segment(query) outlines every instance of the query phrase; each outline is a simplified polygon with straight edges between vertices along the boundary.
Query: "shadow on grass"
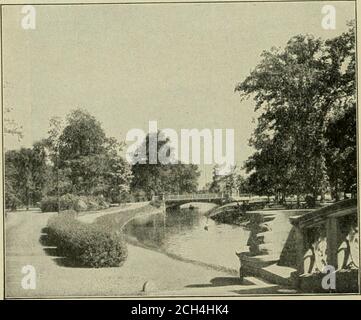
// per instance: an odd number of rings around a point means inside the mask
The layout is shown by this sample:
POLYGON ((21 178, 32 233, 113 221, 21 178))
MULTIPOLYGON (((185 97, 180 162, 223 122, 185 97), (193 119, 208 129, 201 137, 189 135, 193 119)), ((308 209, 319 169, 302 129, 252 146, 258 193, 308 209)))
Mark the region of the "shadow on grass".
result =
POLYGON ((66 257, 60 252, 59 251, 56 245, 49 239, 47 227, 44 227, 41 231, 41 235, 39 239, 40 244, 43 246, 43 249, 46 254, 47 255, 53 257, 53 259, 52 259, 58 266, 76 268, 87 268, 77 262, 73 260, 66 257))
POLYGON ((188 285, 185 287, 190 288, 201 288, 214 287, 229 286, 238 285, 247 286, 252 285, 254 284, 246 279, 245 278, 242 282, 239 277, 216 277, 212 279, 211 278, 210 283, 204 284, 194 284, 188 285))

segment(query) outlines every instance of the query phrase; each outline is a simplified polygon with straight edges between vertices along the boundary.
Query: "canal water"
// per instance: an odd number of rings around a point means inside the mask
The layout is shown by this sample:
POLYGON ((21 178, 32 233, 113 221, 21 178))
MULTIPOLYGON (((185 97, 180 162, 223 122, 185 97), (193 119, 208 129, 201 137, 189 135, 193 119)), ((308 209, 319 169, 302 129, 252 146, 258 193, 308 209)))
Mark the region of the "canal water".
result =
POLYGON ((210 209, 209 205, 200 205, 199 209, 196 208, 192 210, 186 209, 173 210, 166 213, 137 218, 128 223, 124 230, 128 235, 134 238, 142 244, 184 259, 198 262, 223 268, 231 269, 238 272, 239 268, 239 261, 235 253, 237 251, 248 251, 247 242, 249 235, 249 231, 239 226, 217 223, 204 214, 210 209))

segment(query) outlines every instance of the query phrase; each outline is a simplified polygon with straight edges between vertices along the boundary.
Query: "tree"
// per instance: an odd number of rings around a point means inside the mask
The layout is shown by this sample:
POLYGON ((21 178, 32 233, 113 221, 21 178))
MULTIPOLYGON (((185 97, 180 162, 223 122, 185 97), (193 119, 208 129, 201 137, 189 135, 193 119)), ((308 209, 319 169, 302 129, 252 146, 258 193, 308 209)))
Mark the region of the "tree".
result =
POLYGON ((60 138, 63 127, 63 121, 58 117, 53 117, 50 121, 48 135, 46 142, 50 152, 50 156, 52 160, 52 171, 53 173, 51 181, 53 182, 50 188, 49 193, 50 194, 54 193, 57 197, 57 203, 58 213, 60 213, 60 205, 61 183, 61 177, 65 178, 60 167, 60 156, 59 152, 60 146, 60 138))
MULTIPOLYGON (((150 135, 148 134, 144 142, 139 148, 139 150, 146 150, 146 152, 143 161, 145 163, 137 163, 132 166, 133 179, 132 188, 133 193, 144 193, 149 200, 154 195, 159 195, 165 193, 190 193, 196 191, 200 174, 196 165, 179 163, 175 164, 162 164, 157 160, 157 164, 149 164, 149 147, 150 135)), ((157 150, 158 153, 169 141, 169 139, 165 139, 159 131, 156 138, 158 139, 157 150)), ((171 149, 169 149, 168 151, 170 156, 171 149)))
POLYGON ((326 42, 328 49, 328 58, 331 62, 331 69, 333 81, 333 85, 327 97, 332 105, 332 111, 328 118, 328 122, 325 134, 326 142, 326 165, 332 192, 337 201, 339 197, 339 191, 350 192, 354 196, 356 195, 357 183, 357 155, 356 122, 356 66, 355 43, 355 21, 349 22, 349 30, 337 37, 326 42))
POLYGON ((357 162, 356 125, 355 108, 350 108, 339 118, 335 118, 330 121, 326 132, 327 144, 326 161, 328 174, 332 188, 333 195, 338 201, 339 197, 339 191, 349 192, 355 195, 357 190, 357 162))
POLYGON ((350 105, 354 99, 354 43, 352 30, 339 37, 324 42, 309 35, 299 35, 290 39, 283 50, 274 48, 269 51, 263 52, 261 61, 245 80, 236 87, 242 99, 253 97, 255 104, 255 111, 259 111, 258 124, 250 143, 256 150, 246 164, 247 170, 254 175, 250 180, 251 186, 256 187, 254 183, 263 183, 263 189, 258 187, 258 192, 281 194, 283 198, 288 194, 303 195, 310 194, 315 198, 320 194, 324 194, 327 184, 327 170, 330 174, 332 160, 326 161, 327 148, 331 147, 325 135, 333 113, 340 108, 340 101, 344 99, 344 104, 350 105), (346 71, 342 71, 346 58, 350 59, 346 71))
POLYGON ((8 208, 14 211, 14 210, 18 209, 16 208, 21 205, 20 194, 18 189, 17 191, 17 180, 16 169, 13 162, 5 161, 5 208, 8 208))
POLYGON ((106 136, 99 122, 86 111, 78 109, 71 112, 67 117, 65 123, 59 118, 51 118, 47 138, 35 143, 32 148, 23 148, 19 150, 13 150, 6 153, 6 206, 13 208, 22 203, 28 207, 40 201, 44 195, 57 196, 59 202, 62 195, 69 193, 80 195, 101 195, 112 201, 120 201, 129 190, 132 177, 130 165, 120 156, 123 144, 119 143, 114 139, 106 136))
POLYGON ((66 124, 59 138, 59 150, 61 165, 64 165, 64 162, 89 156, 101 154, 105 152, 105 147, 106 137, 104 131, 101 126, 100 122, 86 111, 81 109, 74 109, 66 118, 66 124))
POLYGON ((34 186, 33 193, 33 203, 40 202, 42 198, 47 192, 49 188, 49 183, 50 179, 51 171, 49 164, 48 165, 47 145, 45 140, 34 143, 31 150, 32 164, 32 171, 31 173, 34 186))
POLYGON ((231 169, 229 174, 225 175, 219 175, 220 167, 216 165, 213 170, 212 182, 209 189, 212 192, 219 193, 221 192, 230 194, 235 193, 244 193, 248 192, 247 182, 242 175, 237 167, 235 166, 231 169))
MULTIPOLYGON (((250 141, 256 149, 261 150, 265 144, 274 145, 277 139, 278 149, 268 148, 269 157, 277 157, 276 152, 286 151, 288 160, 287 166, 288 172, 285 176, 286 180, 290 174, 292 179, 295 183, 292 188, 296 194, 309 193, 316 195, 320 189, 321 182, 324 178, 322 152, 324 148, 322 134, 324 127, 324 120, 328 110, 319 102, 321 94, 325 88, 324 79, 326 70, 323 55, 323 45, 322 41, 311 36, 298 35, 289 40, 284 50, 276 49, 263 53, 261 62, 244 81, 237 86, 236 90, 240 92, 242 97, 253 95, 256 103, 255 109, 262 112, 259 120, 258 131, 255 135, 256 141, 250 141)), ((275 164, 273 175, 278 174, 279 165, 275 164)))
POLYGON ((105 147, 106 151, 102 162, 104 166, 104 173, 103 178, 104 182, 103 188, 99 190, 106 198, 110 199, 115 202, 120 202, 125 199, 127 194, 129 194, 130 190, 130 184, 133 178, 132 174, 131 167, 120 155, 123 145, 115 140, 114 138, 109 138, 106 140, 105 147))
POLYGON ((55 118, 51 123, 51 128, 49 132, 49 144, 52 150, 52 155, 54 166, 58 172, 58 176, 59 192, 62 193, 61 184, 70 193, 86 195, 102 195, 112 201, 118 200, 121 195, 129 191, 129 187, 131 179, 131 172, 129 166, 120 155, 122 144, 118 143, 115 139, 106 137, 105 133, 99 121, 86 111, 80 109, 76 109, 67 116, 64 126, 55 118))
POLYGON ((6 191, 9 206, 13 208, 21 204, 25 205, 27 209, 32 205, 40 201, 43 194, 43 190, 47 180, 46 177, 47 170, 46 157, 41 145, 42 144, 35 144, 34 148, 22 148, 18 150, 7 151, 5 155, 5 167, 6 191))

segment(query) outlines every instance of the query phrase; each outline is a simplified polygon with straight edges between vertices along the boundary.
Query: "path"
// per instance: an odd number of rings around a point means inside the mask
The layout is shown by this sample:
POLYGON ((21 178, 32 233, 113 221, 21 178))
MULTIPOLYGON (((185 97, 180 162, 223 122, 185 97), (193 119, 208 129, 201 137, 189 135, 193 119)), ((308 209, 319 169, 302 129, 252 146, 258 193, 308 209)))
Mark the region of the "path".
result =
POLYGON ((163 254, 128 244, 129 254, 128 259, 122 267, 94 269, 88 268, 72 268, 63 266, 59 263, 61 258, 47 255, 45 251, 49 251, 55 248, 44 248, 39 241, 43 227, 45 227, 48 219, 54 213, 26 212, 9 213, 6 222, 6 297, 40 297, 49 296, 53 297, 66 296, 125 296, 142 295, 141 290, 145 281, 154 280, 157 289, 151 295, 230 295, 249 294, 262 292, 267 293, 277 293, 279 288, 253 278, 247 279, 246 285, 240 285, 237 279, 224 272, 217 271, 188 263, 175 260, 163 254), (24 290, 21 286, 21 280, 23 276, 21 270, 24 265, 31 265, 35 267, 37 274, 37 286, 35 290, 24 290))

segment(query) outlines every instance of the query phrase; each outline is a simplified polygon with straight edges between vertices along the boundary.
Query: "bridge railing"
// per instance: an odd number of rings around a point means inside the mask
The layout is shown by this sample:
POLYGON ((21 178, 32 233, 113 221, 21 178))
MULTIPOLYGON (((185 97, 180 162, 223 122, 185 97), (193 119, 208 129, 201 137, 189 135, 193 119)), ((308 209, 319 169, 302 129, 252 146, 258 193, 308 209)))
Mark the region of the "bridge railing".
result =
POLYGON ((154 197, 154 199, 168 201, 172 201, 191 200, 200 200, 221 199, 226 198, 227 194, 217 193, 210 193, 200 194, 194 193, 196 194, 192 194, 172 195, 173 194, 158 196, 154 197))
POLYGON ((226 199, 234 199, 234 201, 246 201, 250 203, 255 202, 267 202, 269 201, 268 197, 264 197, 247 194, 242 194, 236 195, 225 193, 196 193, 192 194, 168 194, 153 196, 152 200, 168 201, 172 201, 195 200, 203 200, 226 199))

